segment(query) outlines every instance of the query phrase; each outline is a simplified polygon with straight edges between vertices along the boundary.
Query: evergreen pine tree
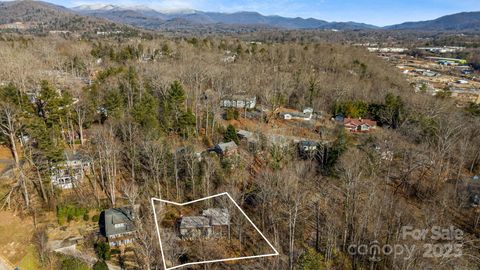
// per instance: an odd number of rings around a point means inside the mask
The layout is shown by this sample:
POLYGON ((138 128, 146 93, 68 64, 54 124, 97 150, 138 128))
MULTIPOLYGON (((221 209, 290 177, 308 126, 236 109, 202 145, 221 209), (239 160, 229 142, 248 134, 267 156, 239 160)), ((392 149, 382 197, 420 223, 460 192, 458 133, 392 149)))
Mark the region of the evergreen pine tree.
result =
POLYGON ((239 138, 238 138, 236 130, 234 126, 230 124, 227 128, 224 134, 225 143, 226 142, 234 141, 237 144, 239 144, 239 138))

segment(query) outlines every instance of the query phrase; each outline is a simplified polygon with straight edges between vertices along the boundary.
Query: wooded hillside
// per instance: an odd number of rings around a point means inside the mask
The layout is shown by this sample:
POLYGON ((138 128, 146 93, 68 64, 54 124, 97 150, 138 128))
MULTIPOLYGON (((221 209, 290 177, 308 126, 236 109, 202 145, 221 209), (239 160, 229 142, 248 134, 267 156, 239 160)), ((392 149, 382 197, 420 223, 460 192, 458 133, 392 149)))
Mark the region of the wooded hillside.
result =
MULTIPOLYGON (((36 219, 37 236, 34 241, 43 269, 60 269, 66 262, 50 253, 39 239, 51 238, 55 227, 76 225, 92 220, 88 213, 95 214, 112 207, 140 205, 134 244, 122 254, 113 254, 111 262, 123 264, 129 269, 154 269, 163 267, 150 201, 151 196, 180 203, 228 191, 281 254, 276 257, 238 262, 210 264, 205 269, 426 269, 476 269, 479 264, 480 211, 472 206, 468 185, 473 176, 480 173, 480 117, 464 108, 457 108, 451 99, 416 93, 398 70, 364 49, 333 43, 272 42, 258 43, 234 39, 196 38, 112 39, 78 40, 55 37, 37 37, 29 39, 5 38, 0 41, 0 98, 0 131, 2 146, 10 148, 14 164, 2 174, 0 189, 0 208, 36 219), (444 243, 429 239, 425 242, 402 237, 403 226, 421 229, 457 227, 463 231, 462 257, 424 257, 424 244, 444 243), (81 153, 93 164, 83 181, 70 190, 63 190, 52 185, 52 171, 66 161, 69 152, 81 153), (379 244, 417 246, 410 258, 406 253, 397 256, 381 253, 351 254, 349 246, 379 244), (306 158, 300 155, 294 139, 285 146, 271 143, 272 135, 305 138, 318 142, 322 150, 306 158), (379 125, 370 133, 351 133, 332 118, 339 115, 351 118, 373 119, 379 125), (228 110, 220 106, 221 98, 239 94, 257 97, 256 110, 228 110), (307 107, 314 108, 314 121, 283 120, 278 112, 302 110, 307 107), (235 140, 239 145, 238 153, 228 158, 209 152, 216 144, 235 140), (259 138, 254 152, 235 132, 242 129, 257 133, 259 138)), ((100 254, 102 239, 84 231, 82 249, 100 254)))

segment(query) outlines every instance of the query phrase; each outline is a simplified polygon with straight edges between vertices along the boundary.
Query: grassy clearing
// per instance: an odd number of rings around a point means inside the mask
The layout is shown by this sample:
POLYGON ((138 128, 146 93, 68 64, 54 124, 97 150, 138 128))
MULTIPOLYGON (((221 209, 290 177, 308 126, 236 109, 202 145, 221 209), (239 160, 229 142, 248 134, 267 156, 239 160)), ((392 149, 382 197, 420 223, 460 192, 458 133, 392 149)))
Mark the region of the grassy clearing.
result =
POLYGON ((19 263, 28 253, 28 248, 30 245, 30 241, 34 231, 34 227, 31 218, 27 217, 19 217, 10 212, 1 211, 0 214, 0 254, 11 262, 15 264, 19 263))
POLYGON ((41 269, 42 267, 35 248, 32 244, 26 248, 26 254, 21 260, 19 264, 18 264, 20 269, 28 270, 32 270, 41 269))

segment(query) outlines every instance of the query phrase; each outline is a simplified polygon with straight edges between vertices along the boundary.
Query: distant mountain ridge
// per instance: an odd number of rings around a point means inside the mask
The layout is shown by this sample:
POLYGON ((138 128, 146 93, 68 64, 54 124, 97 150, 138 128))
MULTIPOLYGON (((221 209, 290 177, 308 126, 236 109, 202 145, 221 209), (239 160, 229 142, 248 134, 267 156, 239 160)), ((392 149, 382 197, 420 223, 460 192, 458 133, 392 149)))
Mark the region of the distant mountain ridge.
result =
POLYGON ((121 28, 128 28, 123 25, 116 24, 101 18, 95 18, 81 15, 76 13, 65 7, 41 1, 9 1, 5 2, 0 2, 0 25, 5 25, 17 23, 23 23, 22 29, 40 32, 49 31, 78 31, 82 32, 93 31, 100 31, 117 30, 121 28))
POLYGON ((385 27, 385 29, 396 30, 420 30, 443 31, 464 31, 471 30, 480 31, 480 12, 464 12, 445 16, 432 20, 416 22, 407 22, 400 24, 385 27))
POLYGON ((146 6, 123 6, 108 4, 82 5, 71 9, 42 1, 26 1, 14 1, 0 2, 0 25, 21 22, 27 23, 34 28, 44 30, 66 30, 109 29, 126 25, 153 30, 165 30, 189 29, 195 31, 202 29, 207 32, 216 31, 226 31, 235 32, 240 29, 251 31, 270 28, 299 30, 306 29, 339 30, 389 30, 393 31, 402 30, 425 31, 473 31, 480 32, 480 12, 465 12, 444 16, 434 20, 415 22, 409 22, 383 27, 354 22, 332 22, 311 18, 288 18, 274 15, 266 16, 256 12, 243 11, 233 13, 207 12, 189 9, 172 9, 160 11, 146 6))
POLYGON ((230 13, 208 12, 193 10, 183 10, 157 11, 150 8, 143 8, 119 6, 108 5, 97 7, 90 5, 84 5, 72 8, 72 10, 81 14, 104 18, 118 22, 123 22, 128 21, 128 23, 138 27, 159 28, 168 21, 181 19, 191 23, 204 25, 209 24, 240 25, 260 25, 277 28, 294 29, 335 29, 342 30, 365 29, 377 29, 377 26, 353 22, 329 22, 312 18, 305 19, 300 17, 294 18, 288 18, 274 15, 272 16, 266 16, 256 12, 245 11, 230 13))
POLYGON ((270 16, 266 16, 256 12, 243 11, 231 13, 209 12, 194 10, 182 10, 158 11, 148 7, 135 7, 108 5, 102 8, 95 8, 91 5, 85 5, 71 9, 81 14, 110 19, 117 22, 125 22, 138 27, 156 28, 160 28, 170 20, 183 21, 193 24, 205 25, 210 24, 237 25, 261 25, 269 27, 289 29, 326 29, 349 30, 370 30, 375 29, 398 30, 416 30, 439 31, 480 31, 480 12, 465 12, 444 16, 434 20, 415 22, 408 22, 384 27, 380 27, 368 24, 355 22, 329 22, 322 20, 311 18, 288 18, 274 15, 270 16))

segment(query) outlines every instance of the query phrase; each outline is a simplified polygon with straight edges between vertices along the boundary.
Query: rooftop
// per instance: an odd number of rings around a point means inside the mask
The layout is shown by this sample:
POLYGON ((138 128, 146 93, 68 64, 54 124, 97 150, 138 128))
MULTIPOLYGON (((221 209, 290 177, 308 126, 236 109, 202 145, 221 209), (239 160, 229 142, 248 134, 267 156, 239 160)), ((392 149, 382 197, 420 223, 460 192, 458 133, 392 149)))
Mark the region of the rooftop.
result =
POLYGON ((202 216, 185 216, 187 217, 182 217, 180 223, 180 229, 197 228, 201 228, 210 227, 210 219, 206 217, 202 216))
POLYGON ((66 161, 89 161, 90 159, 90 158, 78 152, 66 151, 64 154, 66 161))
POLYGON ((314 141, 306 140, 302 140, 304 141, 300 141, 299 144, 301 146, 318 146, 318 143, 314 141))
POLYGON ((211 209, 204 210, 202 213, 203 216, 212 218, 211 219, 211 224, 212 226, 216 226, 229 225, 230 223, 230 217, 228 209, 222 208, 209 208, 211 209))
POLYGON ((132 207, 122 207, 120 208, 113 208, 105 210, 105 233, 107 237, 120 234, 127 233, 135 231, 134 218, 134 212, 132 207))
POLYGON ((211 208, 202 211, 202 216, 186 216, 181 218, 179 227, 181 229, 198 228, 204 228, 212 226, 226 226, 230 225, 230 217, 228 209, 222 208, 211 208))
POLYGON ((253 100, 251 101, 256 100, 256 96, 252 95, 242 94, 236 94, 232 95, 227 95, 223 97, 222 96, 222 100, 253 100))
POLYGON ((247 139, 252 137, 253 135, 253 133, 249 131, 243 130, 239 130, 238 132, 237 130, 237 135, 242 138, 247 138, 247 139))
POLYGON ((290 115, 293 117, 300 118, 311 118, 311 113, 297 112, 280 112, 280 114, 281 116, 290 115))
POLYGON ((376 121, 370 120, 371 119, 353 118, 346 118, 345 117, 344 122, 345 125, 350 124, 348 125, 353 125, 357 126, 365 124, 371 126, 376 126, 376 121))
POLYGON ((237 147, 236 143, 233 141, 230 142, 217 144, 215 148, 216 148, 224 152, 231 150, 238 148, 237 147))

